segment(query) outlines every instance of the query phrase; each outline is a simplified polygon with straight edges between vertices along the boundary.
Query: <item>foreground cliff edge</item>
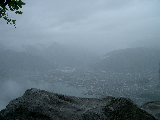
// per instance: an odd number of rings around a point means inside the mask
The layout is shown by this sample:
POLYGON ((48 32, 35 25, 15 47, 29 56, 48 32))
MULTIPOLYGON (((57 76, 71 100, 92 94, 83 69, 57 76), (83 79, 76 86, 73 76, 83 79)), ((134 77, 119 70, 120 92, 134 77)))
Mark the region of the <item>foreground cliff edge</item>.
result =
POLYGON ((71 96, 67 96, 59 94, 48 92, 43 90, 35 89, 37 88, 27 89, 26 91, 22 97, 17 98, 13 100, 8 104, 4 110, 0 111, 0 120, 33 120, 87 120, 134 120, 132 119, 139 120, 153 120, 160 119, 160 102, 157 102, 155 108, 153 102, 151 103, 146 104, 140 108, 129 99, 123 98, 116 98, 108 96, 108 97, 102 99, 90 98, 82 98, 71 96), (153 110, 149 109, 152 108, 153 110))

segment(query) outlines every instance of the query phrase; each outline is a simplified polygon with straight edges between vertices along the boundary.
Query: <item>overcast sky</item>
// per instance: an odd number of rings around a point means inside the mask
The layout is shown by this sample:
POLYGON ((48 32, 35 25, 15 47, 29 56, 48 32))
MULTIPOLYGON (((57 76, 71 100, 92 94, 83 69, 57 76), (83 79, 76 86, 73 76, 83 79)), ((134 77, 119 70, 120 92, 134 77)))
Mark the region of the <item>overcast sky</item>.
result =
POLYGON ((71 44, 75 46, 82 46, 94 52, 102 54, 112 50, 117 49, 125 48, 129 47, 137 41, 142 41, 141 44, 145 42, 154 42, 154 40, 160 40, 160 0, 44 0, 23 0, 26 4, 21 10, 23 13, 23 15, 17 15, 13 13, 9 12, 9 16, 13 19, 16 19, 17 29, 13 26, 5 24, 7 22, 0 18, 0 43, 7 45, 14 45, 42 43, 49 43, 56 42, 66 44, 71 44))

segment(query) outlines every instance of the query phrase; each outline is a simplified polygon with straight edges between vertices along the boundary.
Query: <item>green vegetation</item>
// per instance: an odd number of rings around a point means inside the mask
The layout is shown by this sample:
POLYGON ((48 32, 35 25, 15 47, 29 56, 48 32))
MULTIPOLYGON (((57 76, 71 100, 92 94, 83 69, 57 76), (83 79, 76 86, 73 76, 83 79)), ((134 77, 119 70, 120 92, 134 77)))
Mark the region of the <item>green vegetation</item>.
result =
POLYGON ((17 14, 22 14, 23 12, 18 10, 23 7, 21 6, 26 4, 20 0, 1 0, 0 3, 0 18, 2 18, 6 20, 8 25, 9 22, 12 26, 12 23, 15 27, 16 26, 15 21, 17 20, 13 20, 9 18, 7 11, 10 11, 8 10, 13 11, 17 14))

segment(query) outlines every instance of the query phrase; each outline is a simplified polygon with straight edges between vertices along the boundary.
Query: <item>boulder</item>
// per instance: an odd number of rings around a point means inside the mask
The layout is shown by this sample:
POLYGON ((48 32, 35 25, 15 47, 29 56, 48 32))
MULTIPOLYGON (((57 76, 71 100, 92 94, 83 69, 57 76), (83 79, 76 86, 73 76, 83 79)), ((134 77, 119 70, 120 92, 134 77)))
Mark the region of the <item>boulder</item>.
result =
POLYGON ((141 107, 141 108, 151 114, 158 120, 160 120, 160 101, 153 101, 151 102, 146 103, 142 106, 141 107))
POLYGON ((35 89, 37 88, 27 89, 26 91, 22 97, 17 98, 13 100, 8 104, 4 110, 0 111, 0 120, 134 120, 132 119, 139 120, 155 120, 155 117, 145 111, 141 109, 136 105, 129 99, 123 98, 116 98, 108 96, 108 97, 102 99, 92 98, 82 98, 71 96, 63 95, 55 93, 48 92, 43 90, 35 89))

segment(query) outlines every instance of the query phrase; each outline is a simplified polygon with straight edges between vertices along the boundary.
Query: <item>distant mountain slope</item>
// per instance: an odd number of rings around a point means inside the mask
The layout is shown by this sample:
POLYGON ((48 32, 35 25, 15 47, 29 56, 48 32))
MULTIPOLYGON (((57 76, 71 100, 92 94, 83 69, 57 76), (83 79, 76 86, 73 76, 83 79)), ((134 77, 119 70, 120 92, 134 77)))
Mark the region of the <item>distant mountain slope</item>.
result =
POLYGON ((20 76, 20 72, 25 71, 34 72, 39 71, 43 71, 47 69, 49 69, 49 67, 52 67, 48 64, 47 60, 42 57, 28 54, 24 52, 17 52, 9 50, 0 50, 0 76, 3 77, 9 76, 13 74, 19 74, 20 76))
POLYGON ((81 67, 90 64, 94 63, 98 58, 97 56, 97 58, 92 54, 91 54, 83 49, 78 48, 70 46, 64 45, 58 43, 54 43, 52 44, 45 45, 41 44, 29 45, 28 44, 22 45, 21 49, 18 50, 12 49, 8 47, 4 47, 4 46, 0 44, 0 76, 12 76, 12 74, 20 74, 20 72, 24 71, 25 73, 29 72, 44 71, 57 68, 61 68, 72 67, 70 68, 81 67))
POLYGON ((92 68, 97 69, 99 69, 107 71, 113 71, 120 72, 129 71, 136 72, 144 70, 147 70, 158 71, 158 65, 160 61, 160 50, 156 49, 142 48, 130 48, 126 49, 123 49, 110 52, 106 54, 106 58, 104 59, 100 62, 92 66, 92 68))
POLYGON ((62 45, 55 43, 51 45, 42 51, 43 54, 45 58, 51 62, 52 63, 53 63, 58 67, 69 67, 78 66, 82 63, 76 59, 68 48, 62 45))
POLYGON ((45 58, 52 63, 54 63, 56 66, 61 68, 66 67, 79 67, 89 64, 94 63, 94 62, 96 59, 92 53, 91 55, 88 51, 82 50, 84 49, 73 48, 73 46, 69 46, 56 43, 51 44, 49 47, 48 47, 42 50, 42 53, 45 58))

